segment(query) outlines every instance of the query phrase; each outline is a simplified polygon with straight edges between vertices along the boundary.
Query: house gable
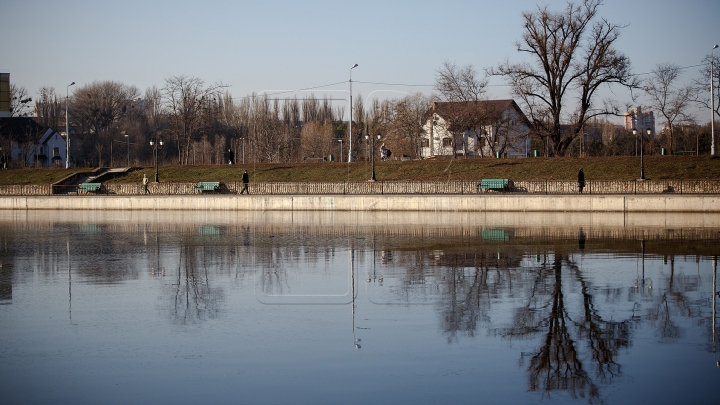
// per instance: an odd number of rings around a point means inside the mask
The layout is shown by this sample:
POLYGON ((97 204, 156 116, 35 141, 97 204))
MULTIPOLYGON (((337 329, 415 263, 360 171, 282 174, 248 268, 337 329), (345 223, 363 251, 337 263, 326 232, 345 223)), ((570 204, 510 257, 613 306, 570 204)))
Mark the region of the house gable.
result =
POLYGON ((530 127, 530 122, 516 103, 511 98, 501 100, 487 100, 468 102, 439 102, 433 103, 433 107, 423 115, 424 121, 423 129, 425 133, 421 145, 423 156, 452 155, 457 154, 469 156, 490 156, 498 152, 505 155, 518 155, 527 154, 527 138, 530 127))

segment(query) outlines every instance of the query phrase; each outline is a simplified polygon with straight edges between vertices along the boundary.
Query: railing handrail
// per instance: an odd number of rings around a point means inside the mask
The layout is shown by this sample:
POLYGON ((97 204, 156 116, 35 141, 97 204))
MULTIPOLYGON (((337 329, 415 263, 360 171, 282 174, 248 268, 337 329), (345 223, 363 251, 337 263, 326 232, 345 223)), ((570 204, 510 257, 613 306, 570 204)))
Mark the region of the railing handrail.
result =
MULTIPOLYGON (((315 182, 261 182, 249 183, 250 194, 273 195, 318 195, 329 194, 352 195, 417 194, 421 195, 446 194, 472 195, 478 193, 479 180, 456 180, 434 181, 413 180, 401 181, 315 182)), ((720 180, 712 179, 676 179, 668 180, 587 180, 582 194, 720 194, 720 180)), ((577 181, 559 180, 522 180, 513 182, 513 187, 504 191, 487 190, 486 195, 519 194, 579 194, 577 181)), ((8 185, 0 186, 0 196, 22 196, 62 194, 79 194, 76 185, 8 185)), ((150 194, 161 195, 188 195, 197 193, 196 182, 165 182, 148 184, 150 194)), ((143 186, 138 183, 103 183, 102 192, 93 195, 138 195, 145 194, 143 186)), ((243 187, 242 182, 221 183, 220 193, 229 194, 239 194, 243 187)))

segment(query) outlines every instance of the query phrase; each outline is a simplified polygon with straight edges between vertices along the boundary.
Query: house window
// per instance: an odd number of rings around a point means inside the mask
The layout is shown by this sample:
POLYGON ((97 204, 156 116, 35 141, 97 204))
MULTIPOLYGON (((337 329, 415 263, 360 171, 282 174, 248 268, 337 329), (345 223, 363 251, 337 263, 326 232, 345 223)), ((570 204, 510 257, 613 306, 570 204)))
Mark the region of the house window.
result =
POLYGON ((44 155, 45 154, 44 147, 45 146, 40 146, 39 154, 42 155, 44 155))
POLYGON ((442 139, 442 146, 447 148, 448 147, 452 147, 452 138, 448 137, 442 139))
POLYGON ((53 157, 58 156, 59 156, 59 149, 58 147, 54 147, 53 150, 53 157))
POLYGON ((429 147, 429 139, 425 138, 423 139, 421 139, 420 146, 423 147, 429 147))

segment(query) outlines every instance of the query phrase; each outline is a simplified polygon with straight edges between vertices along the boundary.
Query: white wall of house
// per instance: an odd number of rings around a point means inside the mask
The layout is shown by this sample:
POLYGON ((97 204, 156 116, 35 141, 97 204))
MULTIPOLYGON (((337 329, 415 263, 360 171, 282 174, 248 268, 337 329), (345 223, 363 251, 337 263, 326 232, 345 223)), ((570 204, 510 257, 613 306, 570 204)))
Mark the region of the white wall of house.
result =
MULTIPOLYGON (((504 151, 504 156, 528 156, 529 150, 529 128, 515 109, 509 109, 503 112, 499 125, 488 125, 473 129, 464 131, 462 135, 462 141, 457 144, 455 154, 465 156, 493 156, 491 144, 495 144, 495 150, 499 149, 498 137, 508 136, 507 146, 504 151)), ((447 129, 447 121, 437 114, 433 114, 432 118, 427 120, 423 127, 424 135, 422 139, 421 158, 436 156, 453 156, 452 135, 447 129)))
POLYGON ((66 155, 66 142, 64 137, 51 129, 48 129, 40 140, 38 144, 32 145, 20 145, 13 140, 12 149, 10 155, 12 161, 24 160, 26 165, 31 167, 35 165, 37 156, 39 167, 65 167, 66 155))

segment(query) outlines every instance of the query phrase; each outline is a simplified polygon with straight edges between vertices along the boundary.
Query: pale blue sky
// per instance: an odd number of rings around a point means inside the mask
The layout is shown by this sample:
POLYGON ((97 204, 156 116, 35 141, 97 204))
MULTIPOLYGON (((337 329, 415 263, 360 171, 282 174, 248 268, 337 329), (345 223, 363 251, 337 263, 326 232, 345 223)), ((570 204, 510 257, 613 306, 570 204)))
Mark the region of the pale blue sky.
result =
MULTIPOLYGON (((463 1, 459 0, 377 1, 291 1, 283 0, 243 1, 217 0, 193 1, 127 0, 120 2, 81 0, 0 0, 0 70, 10 72, 12 83, 26 87, 33 97, 42 85, 53 86, 62 95, 73 80, 80 86, 98 80, 113 80, 137 86, 142 93, 153 84, 161 88, 169 75, 197 76, 207 83, 223 82, 235 98, 267 90, 294 90, 343 82, 317 91, 316 95, 329 94, 346 98, 349 69, 355 62, 360 65, 352 71, 355 95, 389 97, 403 95, 379 90, 432 92, 432 88, 371 85, 363 82, 433 85, 435 72, 445 60, 474 65, 479 71, 509 58, 512 62, 522 60, 513 43, 521 37, 521 12, 546 4, 557 10, 564 8, 565 1, 463 1)), ((720 39, 720 0, 606 0, 599 13, 613 23, 628 24, 616 46, 630 57, 635 73, 649 72, 657 63, 670 62, 683 66, 698 65, 720 39)), ((508 98, 506 86, 493 86, 489 91, 492 98, 508 98)), ((686 69, 683 78, 687 81, 697 76, 698 68, 686 69)), ((614 95, 623 103, 629 100, 629 93, 619 89, 614 95)), ((709 114, 697 114, 700 122, 709 121, 709 114)), ((492 84, 502 84, 501 79, 493 79, 492 84)))

